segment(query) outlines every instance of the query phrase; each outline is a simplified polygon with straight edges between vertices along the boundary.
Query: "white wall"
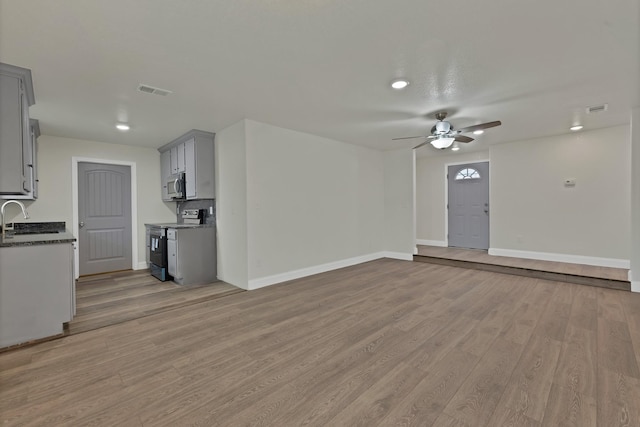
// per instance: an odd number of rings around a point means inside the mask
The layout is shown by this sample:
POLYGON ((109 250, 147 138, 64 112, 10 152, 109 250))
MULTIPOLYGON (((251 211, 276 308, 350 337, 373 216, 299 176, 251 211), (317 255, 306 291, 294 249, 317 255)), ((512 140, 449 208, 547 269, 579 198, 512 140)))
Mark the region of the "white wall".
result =
POLYGON ((610 259, 630 260, 630 131, 628 125, 610 128, 491 146, 491 248, 563 254, 610 259), (576 178, 576 187, 566 188, 563 181, 568 178, 576 178))
POLYGON ((381 152, 313 135, 246 120, 247 164, 247 219, 249 263, 248 267, 250 287, 258 287, 301 274, 308 269, 378 253, 384 249, 384 166, 381 152))
POLYGON ((483 152, 418 158, 417 162, 416 183, 417 241, 446 245, 445 165, 490 159, 490 219, 490 253, 495 254, 624 267, 628 265, 631 247, 630 231, 631 227, 630 212, 631 155, 630 132, 628 125, 492 146, 489 152, 483 152), (573 188, 564 187, 564 180, 568 178, 576 178, 577 185, 573 188))
POLYGON ((411 260, 415 247, 415 223, 414 194, 415 169, 414 150, 410 149, 398 150, 384 152, 384 222, 385 240, 384 249, 390 255, 396 258, 411 260))
MULTIPOLYGON (((143 148, 42 135, 38 140, 39 198, 35 201, 25 201, 30 217, 29 222, 65 221, 68 229, 72 231, 72 157, 81 157, 132 162, 136 164, 138 202, 136 219, 138 228, 138 261, 145 261, 145 223, 175 221, 175 203, 166 204, 161 201, 159 154, 156 149, 143 148)), ((12 211, 16 221, 24 221, 18 211, 12 211)))
POLYGON ((426 156, 417 158, 416 165, 416 238, 419 243, 441 246, 446 246, 447 242, 446 235, 446 167, 451 164, 470 163, 489 159, 489 151, 466 153, 461 152, 444 156, 426 156))
POLYGON ((217 274, 219 279, 244 289, 248 289, 247 190, 247 178, 245 128, 245 122, 241 121, 217 133, 215 145, 216 155, 216 211, 217 233, 217 274))

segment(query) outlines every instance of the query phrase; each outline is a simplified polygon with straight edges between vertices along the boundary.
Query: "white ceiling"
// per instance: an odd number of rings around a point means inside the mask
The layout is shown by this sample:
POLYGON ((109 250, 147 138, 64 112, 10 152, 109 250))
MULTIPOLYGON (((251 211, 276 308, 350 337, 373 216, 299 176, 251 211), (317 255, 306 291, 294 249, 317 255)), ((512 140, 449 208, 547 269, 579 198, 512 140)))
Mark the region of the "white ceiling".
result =
MULTIPOLYGON (((451 111, 449 119, 457 128, 499 119, 504 125, 490 130, 465 147, 466 151, 486 149, 489 144, 565 133, 576 120, 591 129, 629 123, 630 108, 640 105, 639 70, 638 0, 451 0, 447 1, 407 0, 0 0, 0 61, 32 69, 37 104, 31 109, 44 134, 155 148, 193 128, 216 132, 244 118, 380 149, 415 146, 420 140, 392 142, 390 138, 426 134, 433 124, 436 110, 451 111), (164 97, 137 92, 139 82, 170 90, 174 93, 164 97), (402 92, 390 89, 389 82, 398 77, 407 77, 412 84, 402 92), (586 116, 586 106, 609 103, 609 111, 586 116), (129 121, 133 129, 126 134, 114 129, 117 120, 129 121)), ((436 152, 429 145, 420 152, 436 152)))

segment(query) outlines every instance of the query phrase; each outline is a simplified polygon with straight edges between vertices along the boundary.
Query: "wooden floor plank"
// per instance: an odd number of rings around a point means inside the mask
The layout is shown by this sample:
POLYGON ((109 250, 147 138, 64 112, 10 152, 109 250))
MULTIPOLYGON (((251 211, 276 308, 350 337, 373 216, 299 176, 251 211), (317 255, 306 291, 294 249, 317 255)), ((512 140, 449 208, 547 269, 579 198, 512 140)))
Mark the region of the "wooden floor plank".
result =
POLYGON ((522 355, 494 412, 493 417, 489 422, 489 426, 506 425, 522 425, 531 424, 531 421, 542 422, 548 398, 561 349, 561 343, 548 337, 533 334, 523 351, 522 355))
MULTIPOLYGON (((0 423, 4 426, 76 425, 161 426, 190 425, 213 426, 273 425, 532 426, 640 426, 640 295, 571 284, 438 265, 381 259, 249 292, 243 292, 207 300, 206 290, 194 289, 189 304, 52 341, 0 353, 0 423)), ((119 273, 82 279, 90 288, 84 301, 113 308, 108 299, 125 295, 128 283, 137 288, 130 296, 149 286, 144 272, 119 273)), ((174 298, 184 298, 191 290, 174 290, 174 298)), ((146 308, 156 308, 156 296, 148 296, 146 308)))
POLYGON ((585 427, 610 426, 611 419, 606 420, 604 424, 598 424, 596 401, 593 397, 585 396, 574 390, 553 384, 548 398, 543 423, 544 426, 573 427, 585 427))
POLYGON ((486 250, 480 250, 418 245, 418 255, 445 258, 456 260, 475 262, 499 265, 565 274, 624 281, 628 280, 628 269, 594 266, 579 264, 538 260, 513 257, 489 255, 486 250))
POLYGON ((67 333, 74 334, 96 329, 148 316, 163 311, 190 305, 204 301, 219 298, 244 291, 243 290, 223 282, 216 282, 202 285, 182 286, 172 282, 162 282, 150 275, 147 270, 126 273, 123 272, 82 277, 76 282, 76 317, 69 323, 67 333))
POLYGON ((479 362, 463 384, 444 409, 444 413, 466 425, 482 427, 488 424, 504 391, 523 350, 522 346, 499 338, 479 362))

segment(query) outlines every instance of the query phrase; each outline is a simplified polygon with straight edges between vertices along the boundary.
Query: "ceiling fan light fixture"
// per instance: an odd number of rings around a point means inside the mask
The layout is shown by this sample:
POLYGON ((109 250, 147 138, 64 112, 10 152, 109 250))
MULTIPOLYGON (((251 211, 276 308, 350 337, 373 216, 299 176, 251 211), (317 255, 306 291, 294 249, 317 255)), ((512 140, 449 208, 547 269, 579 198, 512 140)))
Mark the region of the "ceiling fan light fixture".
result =
POLYGON ((445 149, 451 146, 454 142, 455 138, 451 137, 444 137, 440 138, 437 138, 431 141, 432 146, 438 149, 445 149))
POLYGON ((454 142, 452 147, 451 150, 454 151, 459 151, 460 149, 460 147, 458 143, 456 142, 454 142))
POLYGON ((584 128, 583 127, 582 125, 575 125, 569 128, 571 129, 569 130, 574 131, 578 131, 584 128))
POLYGON ((391 83, 391 87, 394 89, 399 90, 406 88, 409 84, 409 81, 404 79, 396 79, 391 83))
POLYGON ((472 133, 475 135, 480 135, 484 133, 484 130, 477 130, 472 133))

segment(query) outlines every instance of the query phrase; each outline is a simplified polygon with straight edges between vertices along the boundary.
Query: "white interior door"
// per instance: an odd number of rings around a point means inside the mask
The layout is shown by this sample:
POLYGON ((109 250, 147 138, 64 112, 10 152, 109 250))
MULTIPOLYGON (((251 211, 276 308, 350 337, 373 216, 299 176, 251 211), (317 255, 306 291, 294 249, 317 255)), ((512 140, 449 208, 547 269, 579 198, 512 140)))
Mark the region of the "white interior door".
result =
POLYGON ((84 275, 131 269, 132 265, 131 184, 131 168, 127 166, 81 162, 78 165, 79 270, 80 275, 84 275))
POLYGON ((489 162, 479 162, 469 164, 448 166, 448 246, 476 249, 489 249, 489 162))

